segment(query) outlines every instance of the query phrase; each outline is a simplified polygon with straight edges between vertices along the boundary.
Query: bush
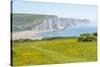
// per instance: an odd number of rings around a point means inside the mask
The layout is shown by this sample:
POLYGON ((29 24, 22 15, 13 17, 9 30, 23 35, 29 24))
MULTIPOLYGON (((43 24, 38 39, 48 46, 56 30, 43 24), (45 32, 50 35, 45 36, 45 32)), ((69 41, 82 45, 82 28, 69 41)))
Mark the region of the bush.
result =
POLYGON ((97 39, 97 33, 84 33, 86 34, 81 34, 78 40, 79 41, 87 42, 96 41, 97 39))

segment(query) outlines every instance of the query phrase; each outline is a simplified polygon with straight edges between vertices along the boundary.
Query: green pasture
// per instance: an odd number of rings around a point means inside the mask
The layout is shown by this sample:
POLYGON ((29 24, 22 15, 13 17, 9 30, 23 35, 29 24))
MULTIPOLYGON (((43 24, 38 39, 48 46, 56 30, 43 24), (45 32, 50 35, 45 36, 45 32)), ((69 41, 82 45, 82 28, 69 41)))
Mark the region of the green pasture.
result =
POLYGON ((54 64, 65 63, 80 62, 85 62, 96 61, 97 59, 97 45, 96 41, 92 42, 79 42, 77 38, 59 38, 57 39, 44 40, 36 41, 23 41, 17 42, 13 41, 12 44, 12 60, 13 66, 20 66, 25 65, 23 66, 32 65, 48 64, 54 64))

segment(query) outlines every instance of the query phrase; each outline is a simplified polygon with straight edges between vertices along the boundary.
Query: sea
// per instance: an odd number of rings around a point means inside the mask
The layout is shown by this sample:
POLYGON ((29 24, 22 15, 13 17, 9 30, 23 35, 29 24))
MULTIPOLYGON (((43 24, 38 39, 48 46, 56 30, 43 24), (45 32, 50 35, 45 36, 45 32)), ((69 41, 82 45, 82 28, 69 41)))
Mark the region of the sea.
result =
POLYGON ((81 35, 79 34, 86 33, 90 33, 97 32, 97 24, 92 23, 94 24, 87 23, 89 24, 80 24, 72 26, 68 28, 65 27, 64 29, 59 29, 55 31, 44 32, 37 35, 40 35, 38 36, 49 37, 79 37, 81 35))

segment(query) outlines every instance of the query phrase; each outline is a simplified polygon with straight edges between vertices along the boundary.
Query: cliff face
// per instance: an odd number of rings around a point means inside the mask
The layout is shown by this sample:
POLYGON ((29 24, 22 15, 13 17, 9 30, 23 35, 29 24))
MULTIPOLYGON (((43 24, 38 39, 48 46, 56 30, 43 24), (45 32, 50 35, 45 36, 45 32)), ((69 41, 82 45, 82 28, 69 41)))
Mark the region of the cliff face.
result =
POLYGON ((43 30, 54 31, 54 30, 67 28, 71 26, 76 25, 80 23, 86 23, 90 21, 86 19, 80 19, 66 18, 62 18, 52 15, 46 15, 32 14, 12 14, 12 22, 13 32, 16 32, 30 30, 35 30, 33 29, 38 30, 43 30))
POLYGON ((81 19, 67 18, 63 18, 52 15, 44 15, 30 14, 13 14, 12 17, 12 40, 21 39, 41 39, 45 36, 39 35, 37 35, 42 33, 45 32, 51 32, 64 29, 66 28, 66 29, 72 26, 74 26, 78 24, 87 23, 90 21, 86 19, 81 19))
POLYGON ((32 28, 36 25, 41 24, 43 22, 44 18, 47 19, 51 17, 53 17, 53 15, 48 15, 34 14, 23 14, 19 13, 16 13, 12 14, 12 24, 13 30, 12 28, 13 32, 16 32, 28 30, 32 30, 32 28))
POLYGON ((54 31, 55 30, 67 28, 75 25, 80 24, 88 23, 90 21, 86 19, 79 19, 65 18, 56 17, 52 17, 48 19, 44 19, 42 23, 37 25, 33 27, 33 29, 40 30, 45 30, 54 31))

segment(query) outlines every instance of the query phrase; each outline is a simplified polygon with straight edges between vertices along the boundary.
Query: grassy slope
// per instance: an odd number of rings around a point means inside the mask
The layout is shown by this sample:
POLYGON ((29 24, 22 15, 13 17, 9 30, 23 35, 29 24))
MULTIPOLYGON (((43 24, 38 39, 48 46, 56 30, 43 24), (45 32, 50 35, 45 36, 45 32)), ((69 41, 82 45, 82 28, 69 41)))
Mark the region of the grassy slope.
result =
POLYGON ((49 64, 62 63, 77 62, 92 61, 96 61, 96 42, 78 42, 76 38, 62 38, 62 39, 46 40, 41 41, 27 42, 13 42, 13 65, 28 65, 43 64, 49 64))

